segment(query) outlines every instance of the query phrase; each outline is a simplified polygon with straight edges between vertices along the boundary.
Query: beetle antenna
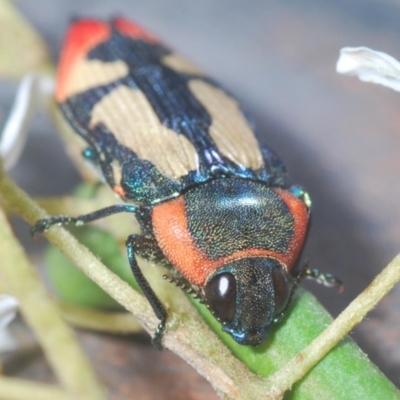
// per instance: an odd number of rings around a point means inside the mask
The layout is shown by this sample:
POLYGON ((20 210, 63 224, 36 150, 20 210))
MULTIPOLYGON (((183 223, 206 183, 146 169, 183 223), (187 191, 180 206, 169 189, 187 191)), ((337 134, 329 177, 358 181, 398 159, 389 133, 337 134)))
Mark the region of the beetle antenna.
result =
POLYGON ((309 262, 310 261, 306 260, 297 275, 293 284, 290 292, 288 301, 283 311, 274 318, 274 323, 279 322, 284 316, 286 314, 291 303, 295 292, 303 278, 314 279, 317 283, 322 284, 327 287, 338 287, 339 292, 342 293, 344 289, 344 286, 342 281, 334 275, 329 273, 324 273, 314 268, 309 268, 309 262))
POLYGON ((300 279, 306 278, 315 280, 318 283, 323 285, 327 287, 338 287, 339 292, 342 293, 344 289, 343 282, 336 276, 332 274, 328 273, 324 273, 314 268, 310 268, 308 260, 303 264, 303 266, 299 272, 298 276, 300 279))
POLYGON ((197 289, 192 286, 182 279, 176 278, 166 274, 165 275, 164 273, 163 278, 181 289, 190 295, 195 299, 200 299, 200 303, 204 303, 204 298, 201 292, 197 289))

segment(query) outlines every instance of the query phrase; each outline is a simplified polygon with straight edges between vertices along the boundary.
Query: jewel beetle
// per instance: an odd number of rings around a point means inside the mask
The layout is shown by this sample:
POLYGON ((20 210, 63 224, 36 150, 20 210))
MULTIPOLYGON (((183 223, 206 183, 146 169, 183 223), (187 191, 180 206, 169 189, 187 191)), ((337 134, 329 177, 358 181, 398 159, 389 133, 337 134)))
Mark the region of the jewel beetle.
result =
POLYGON ((141 225, 141 234, 128 236, 126 244, 130 266, 140 287, 160 321, 152 343, 162 349, 162 337, 166 327, 167 312, 139 268, 135 255, 161 262, 171 269, 171 276, 164 277, 198 296, 222 324, 222 329, 241 344, 257 346, 266 338, 269 327, 285 315, 298 282, 303 275, 312 276, 330 285, 336 282, 333 276, 303 267, 296 275, 292 272, 306 236, 311 202, 307 193, 299 186, 287 187, 285 166, 277 156, 257 140, 256 126, 236 98, 217 83, 164 45, 141 27, 122 18, 108 22, 91 19, 74 20, 67 33, 58 70, 55 98, 65 119, 86 144, 83 156, 98 167, 104 179, 124 202, 78 217, 57 216, 37 222, 31 229, 32 234, 45 231, 53 224, 81 224, 121 212, 133 213, 141 225))

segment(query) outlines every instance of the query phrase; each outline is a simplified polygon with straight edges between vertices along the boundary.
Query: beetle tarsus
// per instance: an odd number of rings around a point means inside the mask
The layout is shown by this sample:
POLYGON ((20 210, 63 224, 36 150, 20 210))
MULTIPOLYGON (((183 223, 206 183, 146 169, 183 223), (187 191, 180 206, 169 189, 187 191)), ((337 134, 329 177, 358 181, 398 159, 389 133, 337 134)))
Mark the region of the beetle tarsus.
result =
POLYGON ((164 347, 162 343, 162 339, 165 331, 166 325, 166 321, 164 320, 160 322, 157 328, 154 336, 152 339, 152 344, 160 351, 164 349, 164 347))
POLYGON ((38 220, 35 224, 30 230, 30 233, 33 238, 38 233, 42 233, 47 232, 50 227, 54 225, 63 225, 67 224, 71 222, 76 219, 61 215, 59 216, 53 217, 51 218, 38 220))

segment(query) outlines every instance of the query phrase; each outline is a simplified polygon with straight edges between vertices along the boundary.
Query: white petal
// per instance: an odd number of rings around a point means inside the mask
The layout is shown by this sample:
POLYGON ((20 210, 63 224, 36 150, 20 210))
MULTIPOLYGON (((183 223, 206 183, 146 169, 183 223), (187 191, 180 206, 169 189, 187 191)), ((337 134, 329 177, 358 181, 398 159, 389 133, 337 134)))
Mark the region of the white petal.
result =
POLYGON ((15 318, 19 303, 14 297, 7 295, 0 295, 0 352, 16 350, 17 346, 17 342, 6 328, 9 323, 15 318))
POLYGON ((4 329, 11 321, 15 318, 19 303, 18 302, 14 297, 7 295, 0 295, 0 330, 4 329))
POLYGON ((54 82, 50 76, 31 73, 25 76, 18 88, 17 94, 15 98, 13 106, 0 137, 0 154, 4 160, 4 167, 9 170, 17 161, 22 151, 26 141, 26 135, 28 126, 34 111, 44 106, 53 92, 54 82))
POLYGON ((400 91, 400 63, 395 59, 386 53, 375 51, 365 47, 361 47, 353 48, 348 47, 341 49, 336 67, 336 71, 339 73, 358 76, 360 80, 380 84, 391 88, 397 91, 400 91))
POLYGON ((19 347, 18 346, 17 342, 7 329, 2 329, 4 330, 0 330, 0 352, 6 352, 15 350, 19 347))

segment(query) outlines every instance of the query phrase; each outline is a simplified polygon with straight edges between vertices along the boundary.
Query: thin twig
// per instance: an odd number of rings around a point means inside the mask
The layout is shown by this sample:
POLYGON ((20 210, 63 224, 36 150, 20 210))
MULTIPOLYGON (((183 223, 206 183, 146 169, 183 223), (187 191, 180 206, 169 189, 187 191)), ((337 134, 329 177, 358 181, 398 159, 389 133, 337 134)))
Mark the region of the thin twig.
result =
POLYGON ((66 391, 78 399, 103 399, 103 393, 89 363, 80 348, 71 329, 64 323, 58 312, 57 308, 50 298, 39 277, 27 258, 23 250, 14 236, 3 211, 0 208, 0 252, 3 260, 0 274, 7 287, 8 292, 16 297, 20 303, 20 308, 25 320, 36 333, 40 341, 44 351, 59 381, 66 391))
POLYGON ((59 301, 58 306, 64 319, 72 325, 77 327, 110 333, 129 334, 135 333, 143 331, 142 327, 131 313, 123 312, 109 312, 88 308, 81 307, 69 304, 59 301))
MULTIPOLYGON (((196 367, 197 371, 208 379, 218 393, 225 398, 234 399, 242 398, 255 399, 265 391, 265 385, 262 379, 254 376, 241 362, 236 359, 195 312, 184 294, 164 283, 172 291, 171 295, 164 300, 171 305, 175 304, 171 309, 179 309, 181 318, 177 319, 174 313, 170 312, 169 328, 165 338, 165 346, 175 352, 192 365, 196 367), (238 394, 242 391, 252 396, 238 394)), ((64 254, 90 278, 112 297, 136 316, 144 328, 149 332, 153 333, 158 325, 158 321, 149 304, 142 295, 133 290, 129 285, 104 266, 86 247, 82 245, 67 231, 63 227, 53 226, 46 234, 47 238, 64 254)), ((46 213, 31 199, 4 173, 0 173, 0 197, 5 206, 32 224, 37 220, 48 217, 46 213)), ((150 282, 153 287, 156 282, 150 282)))
POLYGON ((59 387, 55 386, 35 383, 27 380, 15 378, 6 377, 0 376, 0 400, 5 400, 73 400, 73 397, 59 387))
POLYGON ((349 333, 378 303, 400 280, 400 255, 398 255, 371 283, 325 330, 302 351, 277 372, 268 378, 269 383, 274 389, 278 389, 283 392, 290 390, 294 383, 298 381, 349 333))

